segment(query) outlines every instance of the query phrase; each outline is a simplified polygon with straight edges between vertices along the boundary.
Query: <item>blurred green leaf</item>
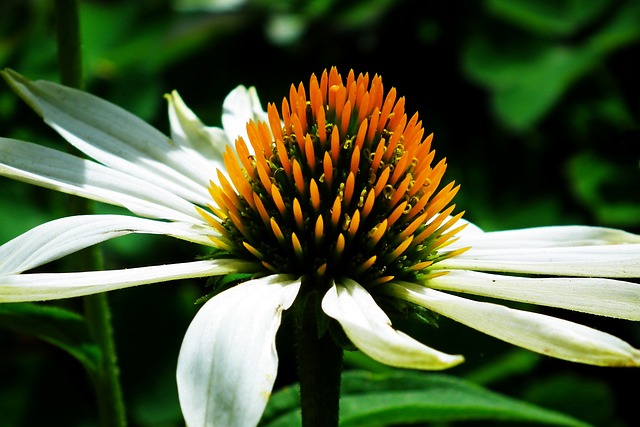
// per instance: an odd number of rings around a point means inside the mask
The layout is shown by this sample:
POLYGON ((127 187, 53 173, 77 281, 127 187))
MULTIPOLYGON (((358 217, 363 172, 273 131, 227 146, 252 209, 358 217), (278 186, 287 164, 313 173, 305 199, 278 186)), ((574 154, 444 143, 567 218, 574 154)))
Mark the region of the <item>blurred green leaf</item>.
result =
MULTIPOLYGON (((176 62, 217 36, 223 35, 231 30, 241 29, 242 18, 232 15, 207 15, 194 16, 186 14, 173 16, 160 13, 150 13, 136 3, 129 2, 111 3, 81 2, 80 6, 82 39, 85 46, 85 63, 88 75, 109 79, 121 73, 140 73, 154 76, 165 67, 176 62)), ((138 84, 139 88, 147 84, 143 81, 138 84)))
POLYGON ((531 373, 539 363, 540 357, 538 354, 518 348, 514 348, 505 353, 500 355, 489 363, 484 364, 464 376, 467 380, 477 384, 487 385, 511 378, 516 375, 522 376, 531 373))
POLYGON ((528 128, 550 110, 572 83, 596 63, 597 57, 592 51, 573 49, 562 46, 527 46, 526 41, 520 48, 527 54, 512 52, 505 48, 497 47, 487 40, 480 37, 471 40, 465 51, 464 66, 470 76, 488 88, 492 94, 492 102, 495 113, 510 127, 522 130, 528 128))
POLYGON ((565 36, 573 33, 599 16, 610 3, 606 0, 594 0, 587 2, 576 0, 490 0, 487 5, 489 10, 494 14, 527 30, 544 35, 565 36))
POLYGON ((611 389, 603 382, 588 377, 567 373, 542 378, 526 390, 524 394, 528 400, 564 413, 576 415, 598 426, 616 426, 615 399, 611 389))
MULTIPOLYGON (((377 374, 360 371, 348 371, 343 374, 342 385, 340 425, 344 427, 355 426, 382 426, 406 423, 472 420, 512 421, 527 422, 559 426, 586 426, 587 424, 568 416, 494 393, 475 384, 453 377, 440 374, 425 374, 412 371, 399 371, 391 373, 377 374)), ((300 425, 299 400, 297 387, 288 387, 273 395, 264 414, 261 426, 280 427, 300 425)))
POLYGON ((80 362, 90 374, 95 375, 100 357, 100 350, 90 337, 88 329, 83 317, 78 314, 60 307, 30 303, 13 303, 9 304, 0 304, 0 326, 17 333, 35 336, 64 350, 70 354, 80 362))
POLYGON ((569 162, 567 171, 571 182, 573 191, 577 199, 588 208, 597 219, 598 223, 611 226, 626 227, 636 227, 640 225, 640 199, 638 195, 638 184, 640 180, 640 173, 635 164, 625 168, 611 160, 588 151, 575 155, 569 162), (633 199, 629 199, 629 195, 637 195, 633 199))
POLYGON ((492 95, 492 102, 495 113, 505 124, 517 130, 524 130, 530 127, 547 113, 576 81, 588 74, 612 52, 640 39, 640 4, 629 2, 619 8, 615 15, 584 42, 573 44, 561 40, 545 43, 522 36, 514 39, 496 41, 489 37, 489 31, 480 33, 471 38, 463 54, 463 67, 470 77, 489 89, 492 95))

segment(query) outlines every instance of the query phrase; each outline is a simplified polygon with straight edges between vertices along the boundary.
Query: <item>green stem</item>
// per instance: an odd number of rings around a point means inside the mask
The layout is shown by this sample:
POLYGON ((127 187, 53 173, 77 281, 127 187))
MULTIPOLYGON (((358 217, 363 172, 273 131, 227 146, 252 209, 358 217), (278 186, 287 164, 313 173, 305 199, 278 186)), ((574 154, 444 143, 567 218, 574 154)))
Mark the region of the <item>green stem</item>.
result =
MULTIPOLYGON (((96 390, 101 427, 125 427, 127 423, 117 360, 110 309, 106 293, 83 297, 83 301, 86 321, 89 329, 101 352, 100 362, 96 372, 90 373, 96 390)), ((82 64, 80 42, 78 5, 76 0, 55 0, 57 27, 57 36, 58 54, 61 82, 69 87, 82 88, 82 64)), ((74 260, 74 269, 82 271, 91 270, 102 270, 103 264, 100 249, 95 246, 78 253, 74 260)), ((72 197, 69 204, 69 212, 73 215, 94 213, 93 204, 85 199, 72 197)))
POLYGON ((319 336, 318 320, 324 315, 320 306, 321 298, 317 291, 312 291, 301 300, 302 307, 299 313, 296 328, 296 338, 301 399, 302 427, 329 427, 338 426, 340 385, 343 351, 334 341, 329 332, 325 331, 319 336))
POLYGON ((81 88, 82 86, 82 63, 80 41, 79 18, 77 0, 55 0, 57 26, 57 37, 58 55, 61 83, 67 86, 81 88))
POLYGON ((84 296, 85 317, 93 336, 101 350, 101 357, 95 382, 101 426, 106 427, 123 427, 127 426, 124 403, 119 378, 119 372, 111 322, 111 313, 106 293, 84 296))

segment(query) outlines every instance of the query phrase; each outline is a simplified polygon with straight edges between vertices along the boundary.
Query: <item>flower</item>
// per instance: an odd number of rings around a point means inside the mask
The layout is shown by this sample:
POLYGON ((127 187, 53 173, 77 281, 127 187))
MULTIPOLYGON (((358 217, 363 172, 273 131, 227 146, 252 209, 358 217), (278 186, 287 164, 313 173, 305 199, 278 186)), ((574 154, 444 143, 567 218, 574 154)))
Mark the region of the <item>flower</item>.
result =
POLYGON ((171 139, 114 105, 85 93, 48 82, 32 82, 10 70, 3 72, 5 79, 56 131, 93 161, 22 141, 0 139, 0 174, 13 178, 127 208, 136 216, 94 215, 67 217, 43 224, 0 247, 0 302, 44 300, 77 296, 181 278, 251 273, 255 276, 220 292, 203 304, 187 330, 179 356, 177 378, 181 405, 188 425, 256 425, 274 384, 278 361, 274 338, 284 311, 290 308, 304 287, 322 293, 322 311, 338 323, 352 344, 374 359, 391 366, 420 369, 443 369, 462 363, 463 356, 442 353, 393 328, 386 310, 429 310, 511 343, 556 358, 602 366, 640 366, 640 351, 614 336, 558 318, 458 296, 465 294, 559 308, 636 321, 640 319, 640 285, 619 279, 640 276, 640 237, 620 230, 580 226, 546 227, 488 233, 463 220, 451 202, 459 188, 452 183, 440 186, 446 167, 444 159, 433 165, 432 134, 426 137, 417 113, 409 118, 394 88, 385 93, 380 76, 347 74, 346 82, 334 68, 310 79, 309 85, 292 86, 280 109, 271 103, 265 113, 253 88, 238 87, 224 100, 223 128, 205 127, 175 92, 168 95, 171 139), (69 273, 22 273, 97 243, 129 233, 162 234, 223 250, 228 255, 207 260, 122 270, 69 273))

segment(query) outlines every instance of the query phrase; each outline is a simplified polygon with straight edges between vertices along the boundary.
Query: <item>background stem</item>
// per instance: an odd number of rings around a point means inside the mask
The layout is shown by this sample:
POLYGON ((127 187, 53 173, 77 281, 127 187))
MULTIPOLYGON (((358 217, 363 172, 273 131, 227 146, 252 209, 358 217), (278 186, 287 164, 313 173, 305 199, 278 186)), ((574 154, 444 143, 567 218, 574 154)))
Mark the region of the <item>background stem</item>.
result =
POLYGON ((58 58, 61 83, 67 86, 78 88, 82 88, 82 58, 80 42, 79 19, 77 0, 55 0, 57 26, 57 36, 58 58))
MULTIPOLYGON (((109 305, 107 295, 103 293, 83 297, 85 317, 89 330, 101 351, 101 357, 97 372, 90 373, 96 392, 101 427, 125 427, 127 423, 118 366, 109 305)), ((76 0, 55 0, 58 55, 61 83, 67 86, 78 88, 83 88, 81 47, 80 39, 78 5, 76 0)), ((78 253, 73 259, 75 271, 102 270, 103 264, 100 247, 94 246, 78 253)), ((74 215, 95 213, 93 203, 83 198, 71 197, 69 201, 69 214, 74 215)))

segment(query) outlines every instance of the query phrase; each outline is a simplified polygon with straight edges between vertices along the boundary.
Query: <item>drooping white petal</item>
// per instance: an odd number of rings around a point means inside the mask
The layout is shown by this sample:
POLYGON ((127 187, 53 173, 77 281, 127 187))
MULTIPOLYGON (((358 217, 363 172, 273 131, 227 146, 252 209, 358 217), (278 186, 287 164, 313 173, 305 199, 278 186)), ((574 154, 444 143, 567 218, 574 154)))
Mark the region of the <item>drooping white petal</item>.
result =
POLYGON ((211 245, 211 241, 206 234, 214 234, 214 230, 205 230, 193 224, 177 223, 169 223, 122 215, 80 215, 53 220, 32 229, 6 243, 0 247, 0 275, 16 274, 29 270, 101 242, 132 233, 159 234, 171 236, 206 245, 211 245))
POLYGON ((485 333, 510 343, 533 351, 569 361, 602 366, 640 366, 640 350, 634 348, 619 338, 576 323, 541 314, 512 309, 501 305, 475 301, 451 295, 415 284, 402 282, 383 287, 383 291, 393 296, 412 302, 485 333))
POLYGON ((493 274, 472 271, 452 270, 448 274, 427 280, 422 284, 431 288, 534 304, 567 309, 604 316, 640 321, 640 284, 618 280, 599 278, 577 278, 573 277, 555 278, 535 278, 493 274))
POLYGON ((257 425, 269 398, 277 372, 278 358, 275 346, 275 335, 280 324, 282 312, 291 306, 300 288, 300 282, 289 275, 273 275, 240 284, 217 295, 203 305, 194 318, 185 335, 178 360, 177 379, 180 402, 187 425, 201 427, 215 426, 232 427, 244 427, 257 425))
POLYGON ((237 272, 256 272, 260 266, 248 262, 230 259, 200 261, 126 269, 69 273, 44 273, 0 275, 0 303, 7 302, 17 302, 40 301, 67 298, 93 294, 146 284, 176 280, 181 279, 222 275, 237 272))
POLYGON ((202 178, 206 180, 216 178, 215 169, 224 170, 223 155, 225 148, 230 144, 222 128, 206 127, 195 114, 183 101, 177 91, 173 91, 167 96, 169 117, 171 128, 171 136, 173 141, 185 150, 190 152, 196 161, 199 157, 198 164, 192 165, 191 169, 198 169, 204 174, 202 178))
POLYGON ((574 276, 583 277, 608 277, 612 278, 635 277, 640 277, 640 244, 621 244, 617 245, 606 245, 563 247, 524 248, 487 249, 471 246, 471 249, 459 255, 434 264, 434 268, 445 269, 455 269, 534 274, 574 276))
POLYGON ((63 192, 115 205, 124 206, 132 212, 141 216, 189 222, 201 223, 204 221, 192 204, 156 185, 136 178, 88 160, 46 147, 31 143, 4 138, 0 138, 0 175, 63 192))
POLYGON ((325 295, 322 302, 322 308, 325 313, 339 322, 347 336, 359 349, 372 358, 382 363, 396 367, 416 369, 435 370, 444 369, 457 365, 464 360, 462 356, 445 354, 424 345, 406 334, 391 327, 391 321, 381 308, 377 304, 366 289, 351 279, 343 279, 338 285, 334 284, 325 295))
POLYGON ((45 122, 57 131, 70 143, 91 157, 111 168, 122 171, 146 181, 155 183, 171 192, 195 203, 205 204, 208 200, 206 186, 209 180, 202 180, 199 174, 194 175, 191 167, 193 158, 159 131, 134 115, 115 105, 85 92, 46 81, 31 81, 11 70, 6 70, 1 73, 13 89, 44 118, 45 122))
POLYGON ((246 129, 246 125, 249 120, 260 121, 268 121, 268 117, 266 113, 262 108, 256 91, 254 87, 247 88, 243 86, 238 86, 228 94, 223 103, 223 109, 222 122, 224 130, 230 143, 234 143, 239 136, 242 136, 245 142, 249 142, 246 129))

